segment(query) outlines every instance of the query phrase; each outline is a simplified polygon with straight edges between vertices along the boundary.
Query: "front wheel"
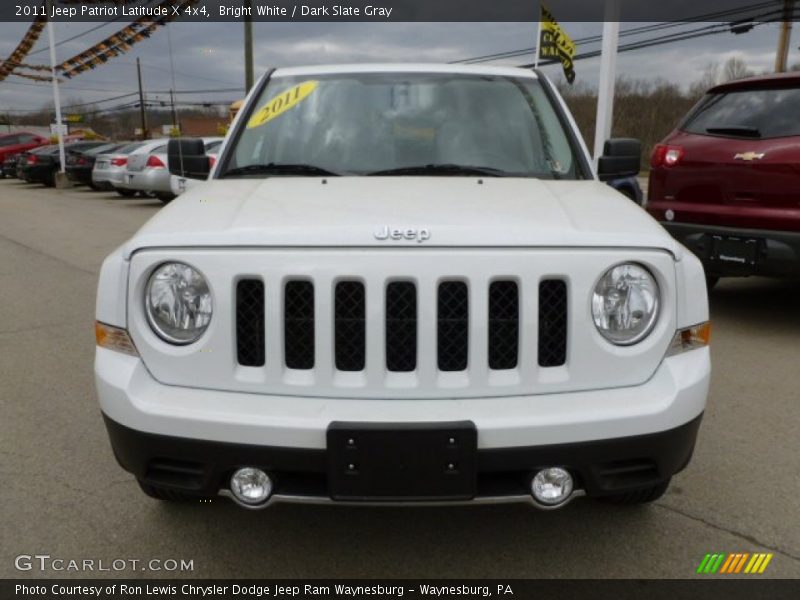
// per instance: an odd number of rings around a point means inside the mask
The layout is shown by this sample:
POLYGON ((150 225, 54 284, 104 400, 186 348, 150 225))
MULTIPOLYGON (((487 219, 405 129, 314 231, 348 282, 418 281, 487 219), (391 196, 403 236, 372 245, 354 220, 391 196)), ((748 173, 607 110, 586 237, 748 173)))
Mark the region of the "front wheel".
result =
POLYGON ((623 493, 614 495, 601 497, 600 500, 604 502, 621 505, 630 505, 650 503, 662 497, 668 488, 671 480, 667 480, 654 485, 623 493))
POLYGON ((173 200, 175 197, 175 195, 171 193, 166 193, 160 192, 155 194, 158 200, 159 199, 162 203, 166 204, 173 200))

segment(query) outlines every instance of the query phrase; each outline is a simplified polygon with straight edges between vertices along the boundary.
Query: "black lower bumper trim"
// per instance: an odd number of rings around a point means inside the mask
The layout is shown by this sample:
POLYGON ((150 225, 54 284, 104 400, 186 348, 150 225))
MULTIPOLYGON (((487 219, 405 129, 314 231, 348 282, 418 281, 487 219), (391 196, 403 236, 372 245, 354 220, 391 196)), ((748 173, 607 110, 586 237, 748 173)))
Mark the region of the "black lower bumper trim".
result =
MULTIPOLYGON (((567 467, 576 478, 576 487, 584 489, 589 497, 624 493, 665 481, 685 467, 691 458, 703 414, 682 426, 662 432, 620 438, 563 444, 493 449, 478 449, 476 457, 477 481, 477 497, 519 496, 529 493, 528 483, 534 471, 549 466, 567 467)), ((228 487, 228 478, 237 467, 256 466, 268 471, 275 479, 274 494, 329 498, 327 478, 328 458, 326 450, 289 448, 218 442, 146 433, 126 427, 103 415, 113 450, 120 465, 143 482, 201 496, 211 496, 228 487)))
POLYGON ((758 275, 770 277, 793 277, 800 276, 800 232, 735 228, 685 223, 661 222, 662 226, 677 240, 693 252, 702 262, 708 276, 737 276, 758 275), (720 260, 714 260, 714 238, 734 238, 754 240, 757 248, 754 264, 742 264, 738 262, 727 262, 720 260))

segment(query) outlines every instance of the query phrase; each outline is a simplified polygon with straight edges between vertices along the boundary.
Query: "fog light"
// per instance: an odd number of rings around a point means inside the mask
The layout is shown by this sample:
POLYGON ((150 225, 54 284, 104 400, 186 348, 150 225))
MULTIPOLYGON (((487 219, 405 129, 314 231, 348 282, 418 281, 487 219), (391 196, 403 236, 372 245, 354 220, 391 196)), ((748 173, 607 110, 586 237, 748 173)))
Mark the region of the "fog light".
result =
POLYGON ((573 480, 569 472, 562 468, 556 467, 550 467, 542 470, 536 473, 531 483, 531 491, 535 500, 544 505, 551 506, 555 506, 568 500, 573 490, 573 480))
POLYGON ((273 486, 271 478, 263 471, 259 469, 250 467, 246 467, 237 470, 231 477, 230 486, 231 492, 236 499, 241 502, 248 505, 253 506, 265 503, 271 495, 273 486))

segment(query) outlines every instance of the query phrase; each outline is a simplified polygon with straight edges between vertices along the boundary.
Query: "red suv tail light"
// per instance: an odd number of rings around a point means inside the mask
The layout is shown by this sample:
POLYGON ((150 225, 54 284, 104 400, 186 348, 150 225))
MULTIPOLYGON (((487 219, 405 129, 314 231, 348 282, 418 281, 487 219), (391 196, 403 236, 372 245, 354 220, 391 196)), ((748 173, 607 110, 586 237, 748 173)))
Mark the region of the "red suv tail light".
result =
POLYGON ((165 168, 164 163, 155 155, 150 155, 147 161, 146 166, 150 168, 165 168))
POLYGON ((110 162, 111 165, 119 167, 125 166, 127 163, 127 158, 123 157, 115 157, 117 158, 113 158, 110 162))
POLYGON ((213 156, 209 156, 209 167, 210 169, 214 167, 216 162, 216 157, 212 155, 213 156))
POLYGON ((654 148, 651 158, 651 167, 659 167, 663 166, 668 167, 672 167, 678 165, 684 156, 684 149, 680 146, 661 144, 657 144, 654 148))

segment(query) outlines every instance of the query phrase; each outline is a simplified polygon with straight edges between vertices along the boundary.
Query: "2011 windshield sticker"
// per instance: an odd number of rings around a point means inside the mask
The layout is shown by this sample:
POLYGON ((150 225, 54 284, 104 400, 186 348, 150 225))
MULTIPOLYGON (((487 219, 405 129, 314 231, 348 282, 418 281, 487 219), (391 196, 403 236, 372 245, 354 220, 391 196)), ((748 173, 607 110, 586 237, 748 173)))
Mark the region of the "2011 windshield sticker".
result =
POLYGON ((310 95, 318 87, 318 81, 314 80, 310 80, 301 83, 285 91, 273 98, 266 104, 256 111, 249 121, 247 127, 249 129, 255 128, 263 125, 294 107, 310 95))

